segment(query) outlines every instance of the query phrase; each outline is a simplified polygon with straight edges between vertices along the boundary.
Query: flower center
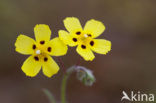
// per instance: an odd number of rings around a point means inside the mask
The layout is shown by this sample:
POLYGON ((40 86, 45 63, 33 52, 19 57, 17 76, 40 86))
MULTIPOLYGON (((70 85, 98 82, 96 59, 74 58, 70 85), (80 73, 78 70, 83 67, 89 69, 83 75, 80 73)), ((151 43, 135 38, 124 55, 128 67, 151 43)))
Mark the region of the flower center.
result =
POLYGON ((38 55, 42 53, 41 52, 40 50, 36 50, 36 54, 38 55))
POLYGON ((84 37, 87 38, 89 36, 86 34, 84 34, 84 37))

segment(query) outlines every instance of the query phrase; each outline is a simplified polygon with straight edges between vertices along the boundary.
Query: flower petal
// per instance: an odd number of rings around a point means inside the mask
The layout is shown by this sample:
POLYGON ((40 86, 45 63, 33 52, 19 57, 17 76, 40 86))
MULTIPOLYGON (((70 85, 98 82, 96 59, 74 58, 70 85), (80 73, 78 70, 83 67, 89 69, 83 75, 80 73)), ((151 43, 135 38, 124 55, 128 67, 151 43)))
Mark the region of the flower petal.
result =
POLYGON ((73 39, 72 35, 71 35, 67 32, 63 30, 59 30, 59 37, 64 43, 69 45, 70 46, 76 46, 77 44, 77 42, 74 42, 73 39))
POLYGON ((36 61, 33 56, 29 56, 31 57, 28 57, 24 63, 23 62, 22 70, 26 75, 32 77, 36 76, 39 72, 41 68, 41 65, 40 61, 36 61))
POLYGON ((32 54, 33 52, 33 46, 35 43, 35 41, 31 38, 27 36, 21 34, 21 35, 18 36, 16 42, 15 43, 16 51, 23 54, 32 54))
POLYGON ((47 44, 47 49, 49 54, 53 56, 61 56, 66 54, 68 49, 66 44, 62 43, 64 42, 62 41, 57 37, 53 39, 47 44))
POLYGON ((68 18, 64 19, 63 23, 64 21, 64 25, 69 32, 72 33, 77 31, 81 31, 82 29, 82 27, 78 18, 74 17, 66 17, 68 18))
POLYGON ((105 28, 104 24, 102 22, 92 19, 88 21, 87 22, 84 28, 84 31, 92 35, 93 38, 95 38, 102 34, 104 32, 105 28))
POLYGON ((37 41, 37 42, 44 41, 49 41, 50 40, 51 32, 51 31, 48 25, 43 24, 39 24, 37 25, 36 25, 34 29, 35 37, 37 41))
POLYGON ((104 54, 108 53, 111 49, 111 42, 107 40, 101 39, 94 39, 93 42, 94 40, 94 44, 95 45, 91 46, 91 49, 95 52, 100 54, 104 54))
POLYGON ((50 78, 52 76, 58 72, 59 68, 59 67, 55 61, 49 56, 45 57, 47 58, 47 61, 44 61, 42 68, 44 75, 50 78))
POLYGON ((87 61, 92 61, 95 57, 93 53, 88 46, 84 49, 83 50, 82 45, 78 45, 77 49, 75 50, 87 61))

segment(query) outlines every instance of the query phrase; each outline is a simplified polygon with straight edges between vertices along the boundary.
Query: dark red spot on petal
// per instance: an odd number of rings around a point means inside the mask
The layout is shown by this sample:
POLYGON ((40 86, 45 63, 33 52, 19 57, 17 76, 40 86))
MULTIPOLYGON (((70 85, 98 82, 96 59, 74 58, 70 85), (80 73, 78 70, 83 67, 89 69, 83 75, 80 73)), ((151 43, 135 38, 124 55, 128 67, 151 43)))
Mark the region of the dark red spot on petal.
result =
POLYGON ((40 41, 40 44, 43 44, 41 45, 45 44, 45 41, 40 41))
POLYGON ((45 62, 49 60, 48 59, 46 56, 44 59, 45 62))
POLYGON ((35 49, 36 49, 36 45, 34 44, 32 48, 35 49))
POLYGON ((86 34, 90 37, 93 35, 90 34, 86 34))
POLYGON ((72 41, 77 42, 77 39, 75 38, 72 39, 74 40, 72 41))
POLYGON ((91 41, 90 44, 92 47, 94 45, 94 41, 91 41))
POLYGON ((49 52, 51 52, 51 47, 48 47, 47 50, 49 52))
POLYGON ((36 56, 33 58, 37 61, 39 61, 39 58, 36 56))
POLYGON ((86 49, 86 46, 85 45, 81 45, 82 50, 83 49, 86 49))
POLYGON ((80 35, 82 33, 79 31, 75 33, 78 35, 80 35))

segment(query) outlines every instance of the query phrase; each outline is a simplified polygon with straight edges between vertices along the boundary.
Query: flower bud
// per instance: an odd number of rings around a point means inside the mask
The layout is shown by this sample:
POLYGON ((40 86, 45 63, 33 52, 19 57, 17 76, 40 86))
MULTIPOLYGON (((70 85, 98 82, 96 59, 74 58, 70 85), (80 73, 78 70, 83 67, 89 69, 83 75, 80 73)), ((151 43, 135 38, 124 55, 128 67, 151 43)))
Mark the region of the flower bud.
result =
POLYGON ((79 80, 87 86, 92 86, 95 81, 95 78, 91 70, 87 69, 87 68, 80 66, 76 66, 75 71, 76 69, 77 77, 78 81, 79 80))

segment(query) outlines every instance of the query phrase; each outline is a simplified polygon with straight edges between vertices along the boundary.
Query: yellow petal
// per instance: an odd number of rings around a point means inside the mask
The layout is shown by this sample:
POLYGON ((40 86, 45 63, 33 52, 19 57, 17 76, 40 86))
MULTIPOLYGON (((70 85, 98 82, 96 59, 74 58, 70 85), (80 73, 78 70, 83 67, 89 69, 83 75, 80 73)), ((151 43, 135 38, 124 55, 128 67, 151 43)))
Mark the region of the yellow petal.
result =
POLYGON ((83 30, 82 29, 79 19, 75 17, 66 17, 68 18, 64 19, 63 23, 64 21, 64 25, 69 32, 72 33, 79 31, 83 30))
POLYGON ((35 41, 31 38, 27 36, 23 35, 19 35, 17 38, 16 42, 15 43, 16 51, 23 54, 32 54, 33 52, 33 46, 35 43, 35 41))
POLYGON ((64 42, 62 41, 57 37, 53 39, 47 44, 47 49, 49 54, 53 56, 61 56, 66 54, 67 53, 67 49, 68 49, 66 44, 62 43, 64 42), (51 49, 50 50, 50 48, 51 48, 51 49), (48 49, 49 49, 49 50, 48 51, 48 49))
MULTIPOLYGON (((59 67, 53 59, 49 56, 45 57, 47 58, 47 60, 43 62, 43 64, 42 69, 45 76, 50 77, 57 73, 59 69, 59 67)), ((44 57, 44 59, 45 59, 45 58, 44 57)))
POLYGON ((37 42, 44 41, 45 41, 45 42, 50 40, 51 32, 51 31, 48 25, 43 24, 40 24, 36 25, 34 29, 35 37, 37 41, 37 42))
POLYGON ((100 54, 104 54, 108 53, 111 49, 111 42, 107 40, 101 39, 94 39, 93 42, 94 40, 94 45, 92 46, 90 46, 93 51, 100 54))
POLYGON ((102 22, 92 19, 88 21, 87 22, 84 28, 84 31, 92 35, 93 38, 95 38, 102 34, 104 32, 105 28, 104 24, 102 22))
POLYGON ((82 45, 78 45, 77 49, 75 50, 87 61, 92 61, 95 57, 93 53, 87 45, 85 49, 82 48, 82 45))
POLYGON ((41 64, 40 61, 36 61, 34 58, 34 56, 30 56, 29 58, 28 56, 28 60, 27 58, 22 67, 22 71, 28 76, 32 77, 36 76, 39 72, 41 68, 41 64))
POLYGON ((77 42, 74 42, 73 39, 74 37, 67 32, 63 30, 59 30, 59 38, 66 44, 70 46, 76 46, 77 44, 77 42))

